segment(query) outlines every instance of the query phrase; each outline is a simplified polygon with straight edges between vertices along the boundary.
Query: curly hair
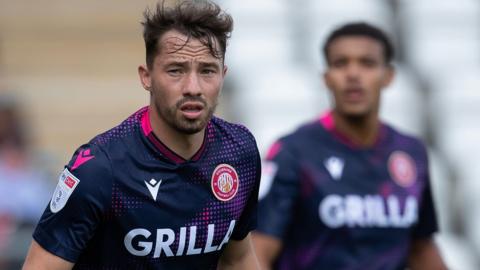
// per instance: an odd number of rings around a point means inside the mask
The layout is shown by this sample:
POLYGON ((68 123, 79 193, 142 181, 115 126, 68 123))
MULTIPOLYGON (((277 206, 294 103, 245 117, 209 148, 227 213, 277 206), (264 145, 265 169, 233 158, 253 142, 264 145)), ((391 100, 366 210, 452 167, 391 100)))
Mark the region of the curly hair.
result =
POLYGON ((223 11, 217 4, 209 1, 195 1, 189 0, 180 2, 171 7, 165 5, 165 0, 157 4, 154 12, 147 8, 144 13, 144 20, 142 24, 144 28, 143 35, 146 51, 146 61, 148 68, 152 68, 153 62, 160 49, 158 42, 163 34, 171 30, 175 30, 187 36, 186 44, 190 38, 199 39, 204 45, 208 47, 213 56, 223 60, 225 56, 227 41, 233 29, 233 20, 231 16, 223 11), (217 41, 220 48, 216 48, 217 41))

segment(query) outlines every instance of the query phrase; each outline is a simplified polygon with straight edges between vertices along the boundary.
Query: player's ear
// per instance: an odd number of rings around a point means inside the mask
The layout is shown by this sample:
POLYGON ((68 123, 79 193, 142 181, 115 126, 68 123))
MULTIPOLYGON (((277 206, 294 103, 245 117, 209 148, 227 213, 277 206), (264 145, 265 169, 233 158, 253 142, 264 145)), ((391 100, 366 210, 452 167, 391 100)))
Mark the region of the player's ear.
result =
POLYGON ((151 87, 151 78, 149 70, 147 66, 143 64, 138 67, 138 72, 141 84, 145 90, 150 91, 151 87))
POLYGON ((225 77, 226 73, 227 73, 228 67, 229 66, 225 65, 223 67, 223 72, 222 76, 225 77))
POLYGON ((388 64, 386 68, 385 74, 382 87, 384 88, 390 85, 394 79, 395 75, 395 69, 392 64, 388 64))
POLYGON ((329 75, 328 69, 324 71, 322 75, 323 75, 323 80, 325 84, 326 85, 328 90, 331 91, 332 87, 331 88, 331 83, 329 75))

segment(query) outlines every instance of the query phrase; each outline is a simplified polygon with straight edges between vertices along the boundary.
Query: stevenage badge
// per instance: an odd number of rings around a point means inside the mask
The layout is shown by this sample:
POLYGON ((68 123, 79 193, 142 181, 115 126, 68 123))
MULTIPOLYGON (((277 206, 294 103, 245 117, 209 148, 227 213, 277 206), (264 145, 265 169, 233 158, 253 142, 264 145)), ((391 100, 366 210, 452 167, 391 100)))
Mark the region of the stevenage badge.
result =
POLYGON ((50 202, 50 209, 52 213, 56 213, 62 209, 66 204, 70 196, 79 183, 81 181, 68 171, 68 169, 65 169, 60 176, 59 181, 56 187, 50 202))
POLYGON ((413 159, 406 153, 402 151, 394 151, 390 156, 388 162, 388 168, 391 176, 394 181, 400 186, 404 187, 408 187, 412 185, 415 181, 417 177, 417 171, 415 163, 413 159))
POLYGON ((228 201, 232 199, 236 194, 239 188, 239 180, 238 175, 234 168, 227 164, 219 164, 215 169, 212 175, 211 182, 211 186, 213 193, 218 200, 224 201, 228 201))

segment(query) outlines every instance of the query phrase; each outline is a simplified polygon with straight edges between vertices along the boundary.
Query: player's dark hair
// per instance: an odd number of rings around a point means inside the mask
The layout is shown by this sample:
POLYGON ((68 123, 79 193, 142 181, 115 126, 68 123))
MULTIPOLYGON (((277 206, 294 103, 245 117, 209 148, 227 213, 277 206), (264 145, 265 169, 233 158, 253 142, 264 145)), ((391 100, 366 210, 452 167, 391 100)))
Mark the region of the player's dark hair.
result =
POLYGON ((348 36, 363 36, 371 38, 381 43, 383 47, 383 52, 385 63, 390 66, 392 60, 394 56, 394 49, 392 44, 388 36, 380 29, 376 27, 366 23, 362 22, 355 22, 346 24, 335 30, 329 35, 323 47, 323 54, 328 64, 329 62, 328 51, 332 42, 338 38, 348 36))
POLYGON ((192 38, 199 39, 204 45, 208 47, 213 56, 223 60, 226 52, 227 41, 233 28, 233 20, 231 16, 223 11, 217 4, 209 1, 195 1, 193 0, 181 1, 172 6, 167 6, 164 0, 157 4, 154 12, 147 8, 144 13, 144 20, 142 24, 144 28, 143 34, 146 50, 146 62, 148 67, 152 69, 153 61, 159 50, 158 41, 163 34, 171 30, 175 30, 187 36, 187 42, 192 38), (215 47, 217 40, 220 48, 215 47))

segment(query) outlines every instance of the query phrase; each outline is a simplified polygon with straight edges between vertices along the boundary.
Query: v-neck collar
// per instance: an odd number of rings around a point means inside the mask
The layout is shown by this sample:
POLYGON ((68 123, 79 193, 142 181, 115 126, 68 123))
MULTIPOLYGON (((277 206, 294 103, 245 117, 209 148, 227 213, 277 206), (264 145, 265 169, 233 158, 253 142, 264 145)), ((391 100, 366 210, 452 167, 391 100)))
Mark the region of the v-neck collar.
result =
POLYGON ((352 140, 342 133, 336 129, 335 123, 332 111, 328 111, 321 116, 319 120, 321 124, 325 129, 328 132, 336 139, 345 145, 353 149, 373 149, 379 146, 385 139, 387 134, 387 130, 386 126, 382 123, 380 123, 380 126, 375 143, 371 146, 365 146, 357 143, 352 140))
POLYGON ((181 164, 190 161, 197 161, 200 159, 206 148, 208 131, 210 128, 210 124, 208 124, 204 131, 205 133, 203 141, 201 146, 197 152, 188 160, 180 156, 167 146, 155 135, 151 126, 149 115, 149 108, 145 106, 145 110, 141 118, 141 127, 143 133, 147 138, 155 147, 160 153, 172 161, 177 164, 181 164))

